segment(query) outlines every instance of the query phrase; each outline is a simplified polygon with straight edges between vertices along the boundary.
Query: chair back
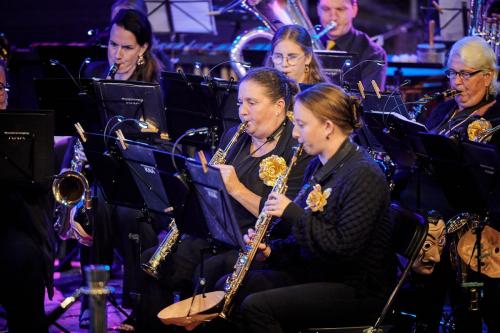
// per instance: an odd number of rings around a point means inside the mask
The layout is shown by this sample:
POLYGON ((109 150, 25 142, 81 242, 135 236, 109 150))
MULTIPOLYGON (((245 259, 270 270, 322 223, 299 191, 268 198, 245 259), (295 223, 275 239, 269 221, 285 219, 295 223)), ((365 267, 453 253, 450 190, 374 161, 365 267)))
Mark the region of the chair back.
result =
POLYGON ((412 266, 420 251, 426 238, 428 230, 428 225, 422 216, 393 203, 391 206, 392 228, 393 226, 392 237, 392 242, 394 251, 408 260, 398 281, 375 324, 371 329, 376 332, 381 325, 387 314, 391 309, 397 295, 410 271, 412 266))

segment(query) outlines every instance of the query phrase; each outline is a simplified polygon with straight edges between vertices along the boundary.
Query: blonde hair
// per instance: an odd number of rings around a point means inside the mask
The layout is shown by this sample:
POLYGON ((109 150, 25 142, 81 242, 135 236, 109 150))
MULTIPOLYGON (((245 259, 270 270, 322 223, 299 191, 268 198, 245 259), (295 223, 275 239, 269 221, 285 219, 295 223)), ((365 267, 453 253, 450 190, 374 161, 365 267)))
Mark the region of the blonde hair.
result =
POLYGON ((496 66, 496 56, 494 52, 484 39, 476 36, 469 36, 461 39, 454 43, 449 53, 447 65, 449 67, 453 58, 456 57, 460 59, 466 66, 489 71, 492 73, 492 80, 489 87, 489 93, 496 96, 497 92, 496 84, 498 75, 498 70, 496 66))
POLYGON ((347 95, 341 87, 330 83, 320 83, 301 92, 296 96, 296 102, 299 102, 314 114, 317 118, 325 121, 330 120, 347 134, 362 126, 360 112, 361 114, 360 102, 357 98, 347 95))

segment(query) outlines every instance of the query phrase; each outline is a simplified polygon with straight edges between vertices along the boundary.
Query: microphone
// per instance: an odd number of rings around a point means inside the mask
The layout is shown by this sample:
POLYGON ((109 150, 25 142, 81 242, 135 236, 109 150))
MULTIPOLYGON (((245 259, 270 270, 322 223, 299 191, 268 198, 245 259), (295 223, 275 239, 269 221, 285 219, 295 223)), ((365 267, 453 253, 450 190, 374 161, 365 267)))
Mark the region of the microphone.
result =
POLYGON ((119 68, 119 64, 115 63, 110 67, 110 68, 108 72, 106 77, 110 77, 111 80, 114 80, 115 78, 115 76, 119 68))
POLYGON ((74 77, 68 69, 64 64, 55 59, 49 59, 49 61, 50 65, 55 66, 60 66, 64 71, 67 75, 73 82, 78 89, 80 91, 81 91, 81 87, 80 86, 74 77))
MULTIPOLYGON (((200 128, 195 128, 189 129, 182 134, 175 142, 172 147, 171 154, 172 160, 172 164, 175 170, 178 172, 180 171, 177 166, 175 160, 175 152, 177 147, 179 143, 184 137, 188 136, 192 136, 196 134, 209 134, 212 128, 206 127, 202 127, 200 128)), ((212 129, 215 131, 218 129, 215 125, 212 129)))
POLYGON ((196 134, 208 134, 210 129, 207 127, 203 127, 199 128, 194 128, 190 129, 186 132, 186 136, 192 136, 196 134))
POLYGON ((87 92, 83 90, 83 88, 81 84, 81 74, 84 68, 92 61, 90 57, 88 57, 84 59, 80 66, 78 74, 78 81, 80 88, 79 95, 86 95, 87 92))
POLYGON ((347 66, 346 61, 347 63, 347 59, 344 63, 341 70, 340 79, 342 86, 344 86, 344 80, 347 75, 348 74, 353 70, 360 66, 361 65, 368 62, 372 62, 378 65, 379 66, 383 66, 385 65, 385 61, 381 60, 368 59, 360 62, 355 65, 347 70, 348 71, 343 72, 344 65, 347 66))

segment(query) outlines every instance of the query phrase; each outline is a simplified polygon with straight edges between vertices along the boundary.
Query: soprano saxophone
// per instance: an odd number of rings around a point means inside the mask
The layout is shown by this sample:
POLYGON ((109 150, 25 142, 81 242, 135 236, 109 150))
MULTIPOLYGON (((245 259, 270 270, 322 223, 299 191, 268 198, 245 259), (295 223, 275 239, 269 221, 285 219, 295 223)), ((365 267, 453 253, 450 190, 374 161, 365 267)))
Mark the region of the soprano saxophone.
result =
MULTIPOLYGON (((173 247, 177 242, 180 235, 175 220, 172 220, 169 226, 169 232, 162 241, 157 249, 148 262, 141 265, 142 269, 147 273, 157 279, 159 278, 159 272, 158 268, 172 250, 173 247)), ((224 149, 218 148, 208 164, 211 165, 225 164, 227 155, 231 149, 245 130, 247 126, 247 122, 245 122, 240 124, 236 132, 224 149)))
MULTIPOLYGON (((189 331, 193 329, 203 322, 209 321, 218 316, 224 319, 227 319, 232 306, 232 302, 243 281, 258 250, 258 246, 264 239, 269 228, 272 216, 267 214, 265 211, 261 211, 255 224, 255 235, 247 245, 244 251, 241 251, 233 269, 233 273, 228 277, 225 283, 224 291, 217 291, 195 296, 174 304, 162 310, 158 315, 159 319, 165 324, 172 324, 185 327, 189 331), (220 308, 220 313, 206 313, 215 308, 220 308)), ((287 168, 278 178, 271 192, 282 194, 286 192, 288 178, 293 167, 302 152, 303 146, 299 145, 295 150, 294 154, 287 168)))

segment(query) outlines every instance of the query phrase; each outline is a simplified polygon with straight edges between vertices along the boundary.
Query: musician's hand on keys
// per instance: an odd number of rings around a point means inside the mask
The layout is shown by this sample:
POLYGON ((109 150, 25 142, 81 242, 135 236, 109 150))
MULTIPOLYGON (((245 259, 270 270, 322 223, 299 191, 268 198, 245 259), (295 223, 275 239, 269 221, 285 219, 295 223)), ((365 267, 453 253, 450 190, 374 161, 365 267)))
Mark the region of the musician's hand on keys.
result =
POLYGON ((236 192, 240 190, 242 186, 244 186, 240 181, 233 166, 231 165, 215 165, 213 166, 219 169, 226 188, 226 189, 230 195, 232 195, 236 192))
MULTIPOLYGON (((271 254, 271 247, 264 243, 260 243, 258 246, 258 251, 257 251, 255 259, 259 261, 265 261, 271 254)), ((250 244, 252 240, 255 235, 255 231, 252 228, 248 229, 247 234, 243 236, 244 240, 246 244, 250 244)))
POLYGON ((267 214, 278 217, 281 217, 284 211, 291 201, 291 200, 286 197, 285 195, 276 193, 277 192, 271 192, 269 195, 267 200, 264 206, 264 210, 267 214))

